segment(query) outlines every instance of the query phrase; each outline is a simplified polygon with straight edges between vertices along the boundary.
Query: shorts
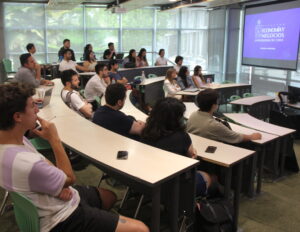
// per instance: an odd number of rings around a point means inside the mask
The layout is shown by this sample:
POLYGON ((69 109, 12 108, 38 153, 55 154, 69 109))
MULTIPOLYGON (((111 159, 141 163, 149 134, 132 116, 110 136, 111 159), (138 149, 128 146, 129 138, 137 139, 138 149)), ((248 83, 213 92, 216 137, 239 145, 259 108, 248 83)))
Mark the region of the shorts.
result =
POLYGON ((61 222, 52 229, 51 232, 82 232, 86 231, 91 232, 115 232, 120 216, 107 211, 101 209, 102 207, 102 201, 99 192, 97 188, 93 186, 73 186, 78 192, 80 196, 80 202, 77 208, 65 221, 61 222))

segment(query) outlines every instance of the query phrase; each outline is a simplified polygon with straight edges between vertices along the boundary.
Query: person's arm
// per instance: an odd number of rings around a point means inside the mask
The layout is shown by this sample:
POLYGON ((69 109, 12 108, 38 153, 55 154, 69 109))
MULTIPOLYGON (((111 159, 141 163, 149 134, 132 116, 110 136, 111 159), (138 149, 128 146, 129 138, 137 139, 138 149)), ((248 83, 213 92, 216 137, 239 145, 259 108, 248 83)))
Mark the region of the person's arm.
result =
POLYGON ((56 162, 56 166, 66 174, 67 178, 65 182, 64 187, 67 187, 75 183, 76 178, 73 172, 72 167, 70 163, 70 161, 64 149, 55 126, 54 123, 49 122, 39 117, 37 117, 38 120, 41 125, 41 130, 36 130, 36 128, 33 132, 44 139, 48 141, 52 148, 55 158, 56 162))
POLYGON ((243 134, 243 141, 247 142, 245 141, 256 140, 260 140, 262 137, 261 133, 253 133, 249 135, 243 134))
POLYGON ((178 76, 177 79, 177 84, 180 86, 181 90, 184 90, 185 88, 184 84, 181 78, 181 77, 178 76))
POLYGON ((89 72, 89 69, 85 67, 80 65, 76 65, 76 67, 75 65, 76 69, 84 72, 89 72))
POLYGON ((165 82, 164 84, 164 88, 168 94, 173 95, 174 95, 178 92, 175 86, 174 86, 169 82, 165 82))
POLYGON ((83 66, 85 68, 88 70, 89 70, 89 65, 90 65, 88 61, 84 61, 83 66))
POLYGON ((197 77, 193 75, 192 78, 192 79, 194 83, 197 88, 201 88, 201 87, 198 82, 197 77))
POLYGON ((124 84, 128 83, 128 82, 127 78, 123 77, 122 79, 118 80, 117 79, 117 83, 124 84))
POLYGON ((195 150, 192 144, 191 144, 189 148, 187 153, 188 157, 196 159, 194 158, 197 158, 197 153, 196 148, 195 150))
POLYGON ((86 117, 90 119, 91 118, 92 118, 93 113, 92 109, 92 105, 88 103, 87 103, 78 110, 86 117))
POLYGON ((133 121, 131 128, 129 132, 130 134, 137 135, 141 135, 141 133, 145 126, 145 123, 141 121, 133 121))

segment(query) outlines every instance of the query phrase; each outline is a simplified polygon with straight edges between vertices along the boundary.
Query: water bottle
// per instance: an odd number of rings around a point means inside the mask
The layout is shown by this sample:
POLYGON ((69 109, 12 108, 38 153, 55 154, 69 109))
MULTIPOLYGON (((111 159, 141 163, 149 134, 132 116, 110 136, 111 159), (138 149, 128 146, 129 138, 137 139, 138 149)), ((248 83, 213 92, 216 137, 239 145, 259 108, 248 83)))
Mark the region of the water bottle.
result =
POLYGON ((142 73, 141 78, 142 76, 141 81, 143 84, 146 78, 145 75, 145 72, 143 70, 142 73))

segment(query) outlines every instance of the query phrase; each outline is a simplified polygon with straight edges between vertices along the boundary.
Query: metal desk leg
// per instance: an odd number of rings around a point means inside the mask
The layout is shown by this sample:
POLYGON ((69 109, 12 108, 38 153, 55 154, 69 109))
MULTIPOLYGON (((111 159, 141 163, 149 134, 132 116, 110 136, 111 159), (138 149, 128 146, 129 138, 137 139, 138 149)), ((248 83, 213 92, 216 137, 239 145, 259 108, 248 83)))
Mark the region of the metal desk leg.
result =
POLYGON ((279 175, 282 176, 283 176, 284 172, 285 164, 285 158, 287 157, 288 153, 288 145, 289 141, 288 141, 290 136, 286 136, 282 138, 282 149, 281 154, 282 152, 280 159, 280 170, 279 175))
POLYGON ((178 230, 178 219, 179 201, 179 175, 172 180, 171 200, 170 211, 170 223, 171 231, 173 232, 177 232, 178 230))
POLYGON ((266 146, 264 146, 266 145, 262 146, 262 150, 261 150, 259 159, 258 163, 258 167, 257 182, 256 193, 259 194, 261 193, 262 177, 264 164, 264 160, 266 151, 266 146))
POLYGON ((232 171, 232 167, 228 167, 230 168, 226 168, 225 171, 226 171, 225 178, 225 183, 224 196, 227 200, 228 199, 230 195, 231 183, 232 171))
POLYGON ((151 232, 159 232, 160 230, 160 185, 152 190, 152 207, 151 224, 151 232))
POLYGON ((248 190, 248 197, 253 198, 254 196, 254 183, 255 173, 257 165, 257 158, 258 152, 256 152, 252 157, 250 161, 252 163, 251 166, 250 180, 249 182, 250 186, 248 190))
POLYGON ((240 194, 242 178, 243 166, 243 162, 240 162, 238 165, 238 167, 235 187, 234 196, 234 215, 233 219, 234 227, 235 231, 237 231, 238 226, 239 208, 240 194))
POLYGON ((281 140, 282 139, 277 139, 275 142, 275 148, 274 163, 275 179, 279 176, 279 165, 280 155, 282 155, 280 150, 281 140))

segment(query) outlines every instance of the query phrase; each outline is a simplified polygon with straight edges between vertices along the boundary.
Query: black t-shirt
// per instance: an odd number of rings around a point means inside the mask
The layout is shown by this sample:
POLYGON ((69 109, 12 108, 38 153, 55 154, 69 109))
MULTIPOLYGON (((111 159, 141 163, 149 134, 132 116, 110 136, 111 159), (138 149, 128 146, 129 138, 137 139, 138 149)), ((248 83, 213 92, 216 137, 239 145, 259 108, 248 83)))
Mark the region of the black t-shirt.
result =
POLYGON ((174 133, 167 136, 165 136, 154 142, 150 142, 146 140, 142 139, 141 141, 152 146, 168 151, 179 154, 180 155, 187 156, 188 150, 192 143, 190 136, 185 132, 174 132, 174 133))
MULTIPOLYGON (((110 49, 106 49, 103 55, 103 59, 108 59, 106 57, 110 55, 111 53, 110 49)), ((114 59, 116 56, 116 55, 114 52, 112 56, 110 59, 114 59)))
POLYGON ((134 117, 125 115, 122 111, 115 110, 107 106, 100 106, 95 113, 93 118, 93 122, 105 128, 114 132, 130 138, 137 139, 137 136, 133 135, 130 135, 129 132, 131 128, 134 121, 135 121, 134 117))

